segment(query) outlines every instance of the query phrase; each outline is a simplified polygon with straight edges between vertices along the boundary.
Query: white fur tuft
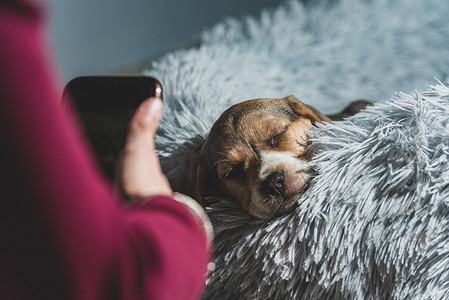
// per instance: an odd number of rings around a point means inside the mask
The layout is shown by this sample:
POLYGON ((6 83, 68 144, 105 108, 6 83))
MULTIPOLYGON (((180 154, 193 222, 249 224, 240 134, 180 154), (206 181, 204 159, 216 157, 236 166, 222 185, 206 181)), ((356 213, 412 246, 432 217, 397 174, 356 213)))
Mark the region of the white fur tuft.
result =
POLYGON ((266 179, 269 175, 277 171, 281 171, 288 172, 293 174, 303 172, 305 173, 310 171, 310 166, 308 162, 304 160, 294 157, 290 152, 268 151, 262 151, 261 154, 261 168, 259 172, 259 180, 262 181, 266 179))

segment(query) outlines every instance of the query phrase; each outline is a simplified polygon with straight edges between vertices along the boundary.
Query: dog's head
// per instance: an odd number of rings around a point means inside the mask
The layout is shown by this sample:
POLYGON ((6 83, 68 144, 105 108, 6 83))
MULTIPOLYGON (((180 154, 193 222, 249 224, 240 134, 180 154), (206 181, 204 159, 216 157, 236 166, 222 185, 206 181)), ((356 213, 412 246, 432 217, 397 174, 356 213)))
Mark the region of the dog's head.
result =
POLYGON ((193 176, 189 176, 187 171, 183 176, 184 188, 180 189, 201 201, 205 195, 210 189, 219 191, 238 200, 249 213, 259 218, 266 219, 292 210, 307 186, 311 174, 311 170, 308 164, 308 156, 309 130, 314 123, 331 120, 310 106, 304 104, 292 96, 281 99, 264 99, 250 100, 233 106, 224 112, 213 126, 205 142, 192 154, 186 167, 193 176))

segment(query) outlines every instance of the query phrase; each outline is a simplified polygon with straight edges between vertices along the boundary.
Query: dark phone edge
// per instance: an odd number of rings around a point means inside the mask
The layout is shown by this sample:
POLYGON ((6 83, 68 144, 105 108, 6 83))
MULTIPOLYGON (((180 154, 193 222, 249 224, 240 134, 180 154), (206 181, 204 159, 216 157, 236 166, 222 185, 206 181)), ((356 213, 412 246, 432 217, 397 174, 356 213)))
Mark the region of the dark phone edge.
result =
POLYGON ((61 98, 61 104, 65 105, 72 100, 70 96, 70 86, 71 86, 78 81, 83 81, 87 79, 97 79, 95 80, 103 79, 114 80, 114 79, 121 80, 119 79, 131 80, 135 78, 138 79, 144 79, 148 78, 153 80, 155 84, 155 91, 153 96, 159 98, 163 101, 163 87, 160 81, 154 77, 148 76, 126 76, 104 75, 89 75, 87 76, 79 76, 72 79, 66 84, 63 90, 61 98))

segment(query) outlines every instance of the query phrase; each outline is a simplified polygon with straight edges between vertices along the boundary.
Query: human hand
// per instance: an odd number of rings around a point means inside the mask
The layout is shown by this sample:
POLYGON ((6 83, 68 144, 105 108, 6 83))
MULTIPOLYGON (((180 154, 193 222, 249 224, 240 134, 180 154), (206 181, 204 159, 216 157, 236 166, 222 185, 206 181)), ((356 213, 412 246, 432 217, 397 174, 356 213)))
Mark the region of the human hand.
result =
POLYGON ((118 186, 123 195, 128 198, 142 198, 157 195, 172 195, 172 191, 168 182, 161 170, 159 160, 155 152, 155 145, 154 140, 159 122, 162 112, 162 101, 157 98, 149 98, 142 103, 136 111, 129 124, 127 139, 122 154, 118 172, 118 186))

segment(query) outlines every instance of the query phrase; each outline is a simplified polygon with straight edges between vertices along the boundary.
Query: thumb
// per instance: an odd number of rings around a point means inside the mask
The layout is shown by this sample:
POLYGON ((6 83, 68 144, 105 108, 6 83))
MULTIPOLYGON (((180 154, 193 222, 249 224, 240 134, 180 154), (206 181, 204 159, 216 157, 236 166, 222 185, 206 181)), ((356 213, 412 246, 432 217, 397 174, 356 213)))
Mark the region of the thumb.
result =
POLYGON ((143 144, 149 145, 154 149, 154 139, 158 127, 159 121, 161 117, 163 105, 161 99, 157 98, 150 98, 142 102, 129 123, 127 139, 127 146, 137 146, 143 144))
POLYGON ((120 191, 128 198, 140 198, 155 195, 171 195, 172 191, 168 182, 161 170, 159 161, 155 152, 154 139, 158 125, 162 112, 162 103, 160 99, 156 98, 149 98, 142 103, 137 110, 129 123, 127 140, 122 152, 118 173, 118 186, 120 191))

